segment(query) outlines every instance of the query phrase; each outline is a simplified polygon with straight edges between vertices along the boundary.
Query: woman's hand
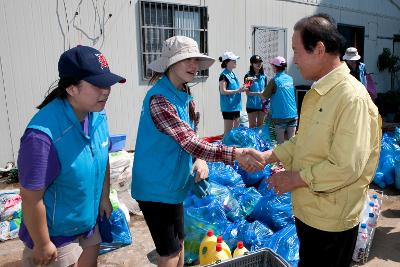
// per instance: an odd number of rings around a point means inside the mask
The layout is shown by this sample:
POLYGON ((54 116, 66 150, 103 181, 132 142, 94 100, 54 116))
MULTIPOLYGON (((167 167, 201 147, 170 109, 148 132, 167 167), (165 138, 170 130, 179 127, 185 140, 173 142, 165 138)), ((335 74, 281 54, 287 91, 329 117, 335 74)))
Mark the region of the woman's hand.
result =
POLYGON ((235 151, 235 157, 239 164, 239 166, 249 172, 261 171, 264 167, 266 164, 264 156, 261 152, 251 148, 236 148, 235 151))
POLYGON ((109 218, 112 212, 112 205, 109 196, 107 195, 108 196, 103 196, 100 202, 99 213, 100 218, 103 218, 103 215, 106 214, 107 218, 109 218))
POLYGON ((196 183, 204 179, 208 178, 208 175, 209 171, 207 163, 204 160, 200 159, 196 159, 193 165, 192 169, 192 173, 196 171, 197 173, 195 179, 195 181, 196 183))
POLYGON ((58 254, 57 253, 57 249, 54 244, 50 241, 48 243, 41 245, 37 245, 35 244, 33 248, 33 262, 37 265, 48 265, 56 259, 58 254))

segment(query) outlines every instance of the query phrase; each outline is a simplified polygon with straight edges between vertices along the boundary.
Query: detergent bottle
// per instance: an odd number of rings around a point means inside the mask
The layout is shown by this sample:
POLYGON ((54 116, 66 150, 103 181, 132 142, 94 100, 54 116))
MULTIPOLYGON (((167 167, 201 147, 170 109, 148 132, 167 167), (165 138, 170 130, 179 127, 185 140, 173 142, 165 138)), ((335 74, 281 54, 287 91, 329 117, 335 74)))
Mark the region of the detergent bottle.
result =
POLYGON ((221 244, 222 249, 226 254, 229 257, 227 258, 232 258, 231 251, 229 247, 223 240, 222 236, 218 236, 217 239, 217 244, 221 244))
POLYGON ((215 251, 215 247, 217 243, 217 237, 214 235, 213 230, 208 230, 206 235, 203 239, 200 244, 199 251, 199 257, 200 265, 205 265, 213 263, 215 251))
POLYGON ((215 251, 213 263, 217 263, 221 261, 228 260, 230 258, 232 258, 227 255, 226 251, 224 251, 222 243, 217 243, 215 249, 215 251))
POLYGON ((236 257, 241 256, 247 253, 248 251, 244 246, 243 242, 241 241, 240 240, 237 244, 237 246, 234 251, 233 253, 233 257, 236 257))

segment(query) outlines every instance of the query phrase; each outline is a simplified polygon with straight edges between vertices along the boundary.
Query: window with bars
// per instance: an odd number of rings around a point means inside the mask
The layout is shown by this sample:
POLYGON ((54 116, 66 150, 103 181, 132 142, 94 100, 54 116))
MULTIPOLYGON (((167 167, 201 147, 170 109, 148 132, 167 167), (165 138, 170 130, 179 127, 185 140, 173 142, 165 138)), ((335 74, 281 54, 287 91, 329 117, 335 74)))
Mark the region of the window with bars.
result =
MULTIPOLYGON (((170 37, 177 35, 182 35, 192 38, 197 41, 201 53, 208 54, 208 33, 207 26, 208 22, 207 7, 201 6, 195 6, 167 3, 152 1, 140 1, 140 18, 141 40, 141 54, 143 79, 150 79, 153 73, 152 70, 148 68, 148 64, 158 58, 161 54, 162 42, 170 37)), ((203 77, 208 76, 208 70, 200 72, 198 76, 203 77)))

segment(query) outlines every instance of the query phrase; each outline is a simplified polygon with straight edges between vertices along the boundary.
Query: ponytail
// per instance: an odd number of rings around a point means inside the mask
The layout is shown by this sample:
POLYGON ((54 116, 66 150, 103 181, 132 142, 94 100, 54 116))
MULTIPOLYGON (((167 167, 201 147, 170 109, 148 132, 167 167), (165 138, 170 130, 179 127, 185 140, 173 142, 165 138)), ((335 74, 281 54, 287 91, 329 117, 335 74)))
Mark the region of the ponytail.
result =
POLYGON ((37 106, 38 109, 41 109, 53 100, 59 97, 60 98, 65 98, 67 97, 67 93, 66 88, 67 88, 72 85, 76 85, 80 82, 78 82, 74 79, 68 78, 63 78, 65 79, 60 79, 57 84, 57 86, 52 85, 48 90, 45 98, 42 103, 37 106))
POLYGON ((149 85, 151 85, 157 82, 164 74, 165 73, 154 72, 152 76, 149 81, 149 85))

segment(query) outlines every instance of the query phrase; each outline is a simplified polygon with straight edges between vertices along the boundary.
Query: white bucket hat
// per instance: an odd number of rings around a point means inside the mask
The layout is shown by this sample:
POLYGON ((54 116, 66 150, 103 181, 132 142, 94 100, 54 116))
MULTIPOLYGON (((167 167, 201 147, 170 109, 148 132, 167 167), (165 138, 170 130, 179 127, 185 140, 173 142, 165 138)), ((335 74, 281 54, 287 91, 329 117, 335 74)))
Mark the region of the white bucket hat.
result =
POLYGON ((345 53, 342 58, 343 60, 347 60, 356 61, 360 59, 362 57, 358 54, 358 50, 357 49, 353 47, 348 47, 350 48, 347 48, 345 53))
POLYGON ((156 72, 162 73, 166 71, 170 66, 176 63, 185 59, 192 58, 199 58, 199 70, 203 70, 207 69, 214 63, 215 59, 202 54, 199 51, 197 42, 191 38, 184 36, 173 36, 163 42, 162 53, 160 57, 154 61, 149 64, 149 68, 156 72))
POLYGON ((228 59, 231 60, 236 60, 240 58, 240 57, 234 54, 233 52, 228 51, 224 53, 222 57, 222 61, 224 61, 228 59))

